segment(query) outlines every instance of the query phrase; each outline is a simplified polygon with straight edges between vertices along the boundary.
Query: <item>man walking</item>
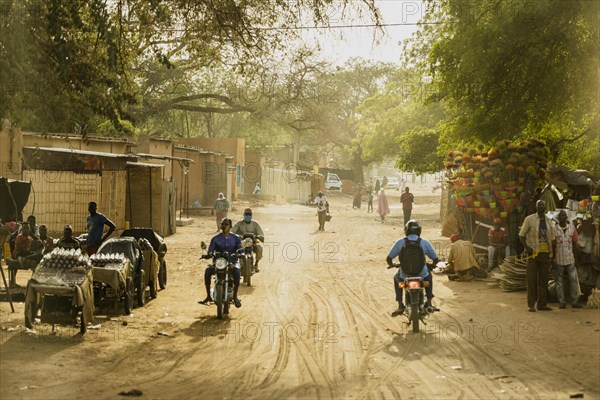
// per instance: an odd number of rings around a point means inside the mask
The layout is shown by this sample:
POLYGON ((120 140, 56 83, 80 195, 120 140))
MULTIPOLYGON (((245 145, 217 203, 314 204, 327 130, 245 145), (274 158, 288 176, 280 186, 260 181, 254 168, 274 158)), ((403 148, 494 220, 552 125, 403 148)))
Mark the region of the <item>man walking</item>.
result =
POLYGON ((324 231, 324 227, 326 220, 326 215, 329 214, 329 204, 325 195, 320 191, 319 191, 316 198, 315 198, 314 202, 317 206, 317 211, 319 226, 318 231, 324 231))
POLYGON ((414 197, 412 193, 409 192, 409 187, 406 187, 404 192, 401 196, 400 200, 402 204, 403 211, 404 217, 404 224, 406 224, 411 218, 412 209, 412 205, 414 201, 414 197))
POLYGON ((90 202, 88 205, 88 210, 90 214, 87 218, 87 223, 88 235, 86 241, 86 248, 87 254, 91 256, 97 252, 101 244, 113 233, 116 228, 115 224, 112 221, 102 214, 97 212, 97 206, 96 202, 90 202), (103 237, 104 225, 108 225, 109 229, 108 231, 103 237))
POLYGON ((577 303, 579 290, 578 285, 578 279, 573 250, 575 244, 579 239, 577 231, 573 224, 567 222, 567 214, 565 210, 561 210, 557 216, 558 222, 555 227, 555 240, 554 245, 555 263, 553 271, 556 279, 559 308, 564 309, 566 304, 564 289, 565 285, 565 277, 568 277, 570 301, 572 308, 581 308, 582 306, 577 303))
POLYGON ((527 263, 527 292, 528 312, 536 312, 535 306, 537 301, 537 310, 541 311, 552 310, 547 305, 548 289, 547 291, 549 266, 552 264, 553 251, 553 243, 555 239, 555 235, 553 225, 549 217, 545 216, 546 202, 540 199, 536 203, 536 208, 537 212, 526 217, 522 225, 519 235, 520 240, 529 257, 527 263))

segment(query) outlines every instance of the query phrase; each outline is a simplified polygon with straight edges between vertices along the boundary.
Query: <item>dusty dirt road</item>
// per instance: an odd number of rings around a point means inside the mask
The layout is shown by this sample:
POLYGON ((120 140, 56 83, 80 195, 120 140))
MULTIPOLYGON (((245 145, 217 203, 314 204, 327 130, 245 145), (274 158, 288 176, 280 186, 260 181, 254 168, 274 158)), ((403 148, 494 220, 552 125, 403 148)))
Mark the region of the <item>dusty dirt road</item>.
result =
MULTIPOLYGON (((461 399, 564 398, 580 393, 587 398, 600 398, 600 320, 598 310, 585 309, 527 313, 525 293, 503 293, 486 281, 449 282, 444 275, 434 277, 435 304, 443 311, 434 314, 424 332, 415 335, 403 325, 404 318, 389 316, 395 307, 392 279, 394 271, 385 269, 385 257, 393 242, 403 234, 397 191, 389 197, 394 206, 387 224, 378 223, 376 215, 352 209, 350 199, 337 196, 331 198, 333 219, 324 233, 317 232, 315 210, 301 205, 256 207, 254 215, 266 231, 267 243, 260 273, 253 277, 253 287, 241 287, 242 309, 232 309, 229 319, 218 321, 215 308, 196 303, 205 296, 201 281, 206 262, 198 260, 200 240, 208 241, 215 231, 212 218, 197 219, 191 227, 178 228, 178 234, 168 238, 169 286, 143 308, 134 309, 133 316, 97 315, 95 323, 102 326, 81 337, 74 328, 60 327, 57 335, 51 335, 49 325, 37 324, 35 337, 23 331, 23 305, 17 305, 17 313, 11 314, 7 303, 1 303, 0 399, 117 399, 119 392, 138 388, 146 399, 310 398, 372 399, 377 398, 461 399)), ((443 255, 447 240, 439 237, 439 207, 437 196, 415 189, 417 203, 413 215, 424 224, 423 236, 435 242, 443 255)), ((245 204, 239 204, 236 212, 240 216, 245 204)))

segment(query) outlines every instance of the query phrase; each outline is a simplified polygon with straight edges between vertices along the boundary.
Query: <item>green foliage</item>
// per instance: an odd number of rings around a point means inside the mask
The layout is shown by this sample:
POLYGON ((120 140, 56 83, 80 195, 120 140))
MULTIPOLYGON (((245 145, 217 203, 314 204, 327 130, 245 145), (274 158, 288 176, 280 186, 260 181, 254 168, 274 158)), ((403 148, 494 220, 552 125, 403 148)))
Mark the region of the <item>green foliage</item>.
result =
POLYGON ((579 0, 570 1, 548 0, 535 1, 519 0, 498 1, 494 0, 468 1, 444 0, 429 3, 430 7, 425 19, 429 22, 438 21, 438 25, 425 25, 407 45, 408 61, 432 78, 438 93, 437 100, 443 100, 450 117, 444 123, 440 140, 442 148, 455 148, 461 143, 474 143, 478 141, 490 144, 499 139, 537 136, 546 140, 556 156, 554 161, 567 163, 571 166, 587 168, 597 163, 597 157, 585 151, 575 154, 567 153, 575 149, 598 143, 598 124, 600 105, 600 84, 598 72, 600 57, 600 6, 598 2, 579 0))
POLYGON ((432 128, 427 128, 420 126, 404 132, 397 136, 395 140, 398 145, 399 151, 399 155, 396 162, 396 167, 404 171, 413 171, 420 174, 437 172, 441 169, 443 158, 436 153, 439 136, 439 131, 432 128))
MULTIPOLYGON (((203 70, 257 81, 269 73, 281 58, 292 58, 297 49, 288 42, 299 36, 294 28, 309 21, 326 26, 332 14, 338 20, 355 13, 368 13, 377 24, 379 16, 373 0, 331 2, 327 0, 300 0, 292 2, 264 0, 232 1, 142 0, 24 0, 4 3, 0 11, 0 80, 0 119, 9 118, 16 126, 37 131, 78 131, 84 133, 98 130, 98 123, 109 120, 118 134, 132 134, 131 124, 138 125, 173 110, 209 113, 253 112, 252 108, 218 92, 223 83, 213 79, 214 86, 207 86, 203 79, 203 70), (202 85, 201 92, 195 91, 197 82, 202 85)), ((178 121, 183 114, 175 111, 170 117, 178 121)))
POLYGON ((399 70, 385 88, 377 94, 365 100, 358 110, 363 116, 360 126, 365 135, 365 157, 374 161, 380 161, 391 156, 396 159, 396 166, 408 171, 414 171, 420 173, 439 171, 441 167, 441 159, 437 154, 437 150, 442 123, 446 116, 442 104, 438 102, 427 102, 430 91, 430 85, 426 83, 412 70, 399 70))

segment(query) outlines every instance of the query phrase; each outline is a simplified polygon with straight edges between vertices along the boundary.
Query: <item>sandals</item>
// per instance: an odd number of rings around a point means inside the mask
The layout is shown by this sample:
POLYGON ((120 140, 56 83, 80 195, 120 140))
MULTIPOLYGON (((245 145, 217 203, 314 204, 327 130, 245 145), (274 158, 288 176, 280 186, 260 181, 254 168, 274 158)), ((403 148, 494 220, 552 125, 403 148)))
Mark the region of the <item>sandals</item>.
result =
POLYGON ((200 301, 197 302, 200 304, 201 304, 205 305, 213 301, 211 297, 209 296, 207 296, 204 300, 200 301))
POLYGON ((234 304, 236 308, 240 308, 242 304, 241 305, 241 301, 237 298, 236 298, 232 301, 234 301, 234 304))

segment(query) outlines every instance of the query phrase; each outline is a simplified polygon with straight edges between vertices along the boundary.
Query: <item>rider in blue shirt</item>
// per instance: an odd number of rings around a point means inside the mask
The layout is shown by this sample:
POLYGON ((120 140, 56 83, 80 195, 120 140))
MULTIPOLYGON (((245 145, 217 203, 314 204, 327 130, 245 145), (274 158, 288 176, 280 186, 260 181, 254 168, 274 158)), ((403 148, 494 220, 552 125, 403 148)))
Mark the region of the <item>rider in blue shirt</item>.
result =
MULTIPOLYGON (((393 259, 399 256, 401 250, 405 245, 407 239, 411 242, 415 242, 419 239, 421 232, 421 227, 416 220, 410 220, 405 227, 406 238, 398 239, 389 251, 386 261, 389 267, 396 267, 393 263, 393 259)), ((396 294, 396 300, 399 305, 398 309, 392 313, 393 316, 400 315, 404 312, 405 307, 403 303, 403 290, 399 287, 399 283, 404 280, 407 276, 400 267, 398 271, 394 276, 394 287, 396 294)), ((433 297, 433 283, 432 276, 425 263, 420 273, 417 275, 429 282, 429 287, 426 288, 427 302, 427 306, 433 307, 431 303, 433 297)), ((439 261, 436 253, 431 244, 428 240, 421 238, 420 245, 423 250, 425 256, 433 260, 433 265, 436 265, 439 261)))
MULTIPOLYGON (((241 307, 241 302, 237 296, 241 277, 240 266, 237 260, 238 250, 242 249, 241 253, 243 254, 240 236, 231 233, 232 223, 231 219, 224 218, 221 223, 222 232, 212 238, 207 253, 212 255, 215 251, 220 253, 227 252, 230 256, 229 261, 234 264, 233 272, 234 290, 233 295, 234 303, 237 308, 241 307)), ((206 268, 204 277, 207 297, 199 303, 205 304, 213 300, 210 295, 210 280, 215 271, 215 266, 211 264, 206 268)))

